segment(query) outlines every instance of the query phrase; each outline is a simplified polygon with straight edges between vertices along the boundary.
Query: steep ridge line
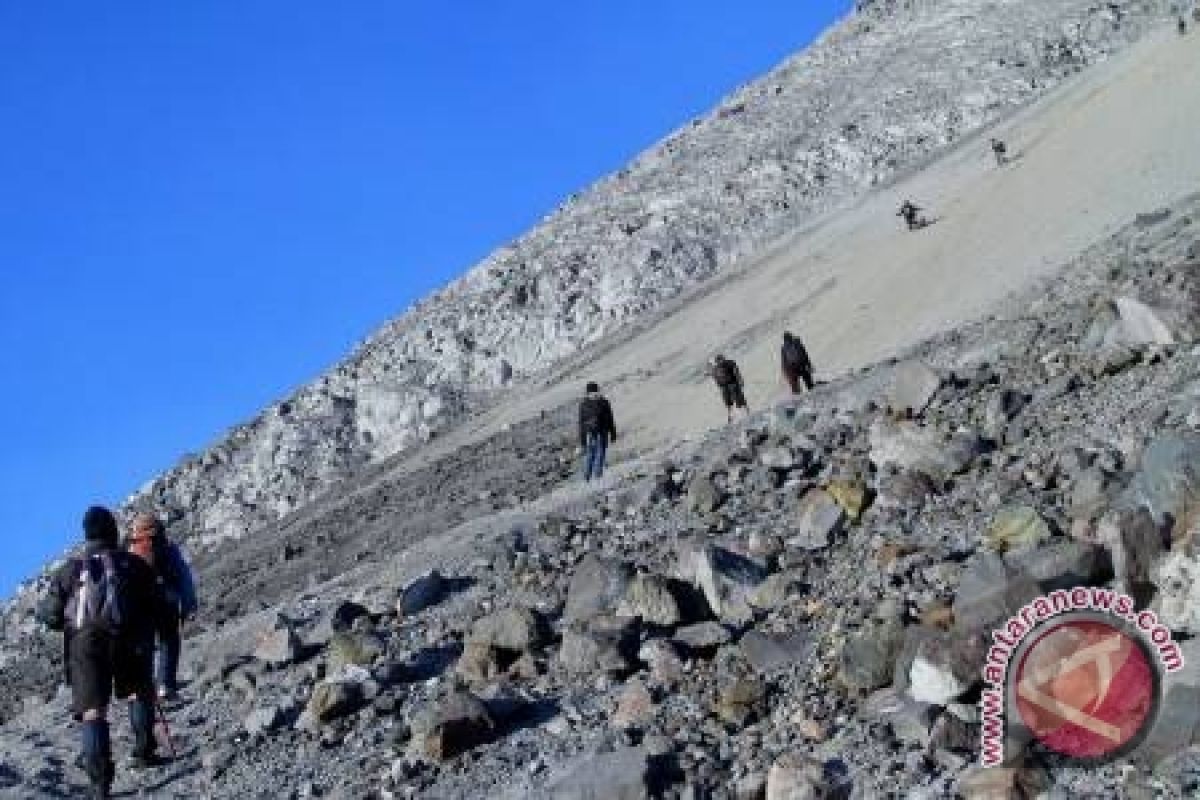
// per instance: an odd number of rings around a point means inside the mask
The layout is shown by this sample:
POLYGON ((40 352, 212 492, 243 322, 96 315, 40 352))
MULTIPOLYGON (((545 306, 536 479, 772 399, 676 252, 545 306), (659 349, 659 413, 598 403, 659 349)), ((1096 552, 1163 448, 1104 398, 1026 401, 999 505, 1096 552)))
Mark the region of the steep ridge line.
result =
POLYGON ((736 91, 711 113, 672 134, 614 175, 573 197, 539 226, 377 333, 329 373, 140 490, 130 502, 168 510, 177 534, 199 547, 247 534, 290 513, 371 464, 426 442, 457 422, 493 388, 524 381, 762 248, 762 243, 891 178, 1140 37, 1162 14, 1155 2, 1095 4, 1080 0, 998 3, 956 0, 852 16, 774 71, 736 91))

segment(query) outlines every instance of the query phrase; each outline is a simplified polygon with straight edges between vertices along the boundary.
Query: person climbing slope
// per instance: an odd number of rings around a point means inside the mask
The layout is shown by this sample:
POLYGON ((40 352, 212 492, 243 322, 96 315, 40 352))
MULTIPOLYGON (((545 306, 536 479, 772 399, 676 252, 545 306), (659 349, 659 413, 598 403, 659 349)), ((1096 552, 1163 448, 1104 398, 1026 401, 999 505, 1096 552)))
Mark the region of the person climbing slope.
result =
POLYGON ((616 428, 612 409, 608 399, 601 394, 597 383, 589 382, 586 386, 586 393, 579 406, 579 439, 584 461, 583 471, 585 482, 602 476, 605 464, 607 448, 610 443, 616 440, 616 428))
POLYGON ((735 362, 717 353, 711 360, 709 366, 709 374, 720 389, 722 401, 726 408, 727 414, 727 422, 732 422, 734 408, 744 409, 749 415, 744 393, 744 383, 739 368, 735 362))
POLYGON ((110 798, 114 773, 107 711, 114 696, 128 700, 130 721, 134 736, 133 766, 146 767, 161 764, 154 736, 154 691, 152 664, 154 633, 165 602, 153 572, 143 561, 119 548, 119 529, 114 516, 107 508, 92 506, 83 517, 85 544, 82 556, 70 559, 57 570, 37 609, 37 618, 51 629, 63 632, 66 679, 71 688, 73 715, 81 724, 82 763, 90 781, 89 797, 98 800, 110 798))
POLYGON ((897 215, 904 219, 907 226, 908 230, 912 231, 926 226, 929 222, 920 215, 921 208, 917 206, 911 201, 906 199, 901 206, 897 215))
POLYGON ((789 332, 784 332, 781 350, 781 369, 792 394, 798 394, 800 380, 804 383, 806 389, 811 392, 814 387, 813 374, 813 368, 806 349, 800 339, 789 332))
POLYGON ((154 514, 140 512, 133 520, 127 546, 129 550, 142 558, 154 571, 167 604, 158 628, 155 655, 155 681, 159 699, 174 700, 178 690, 177 674, 181 648, 180 630, 182 623, 196 612, 198 605, 193 574, 179 547, 166 536, 164 525, 154 514))

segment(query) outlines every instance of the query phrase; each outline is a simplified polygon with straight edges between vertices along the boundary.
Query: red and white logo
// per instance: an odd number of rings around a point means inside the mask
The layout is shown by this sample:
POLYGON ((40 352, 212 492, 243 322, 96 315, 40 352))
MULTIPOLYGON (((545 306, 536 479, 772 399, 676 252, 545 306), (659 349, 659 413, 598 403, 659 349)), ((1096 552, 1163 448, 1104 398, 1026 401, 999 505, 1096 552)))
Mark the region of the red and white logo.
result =
POLYGON ((1157 664, 1138 635, 1124 631, 1115 620, 1109 622, 1090 616, 1082 618, 1065 618, 1043 631, 1030 643, 1010 677, 1012 694, 1020 720, 1043 746, 1064 756, 1091 761, 1111 759, 1135 747, 1155 720, 1160 688, 1157 664))

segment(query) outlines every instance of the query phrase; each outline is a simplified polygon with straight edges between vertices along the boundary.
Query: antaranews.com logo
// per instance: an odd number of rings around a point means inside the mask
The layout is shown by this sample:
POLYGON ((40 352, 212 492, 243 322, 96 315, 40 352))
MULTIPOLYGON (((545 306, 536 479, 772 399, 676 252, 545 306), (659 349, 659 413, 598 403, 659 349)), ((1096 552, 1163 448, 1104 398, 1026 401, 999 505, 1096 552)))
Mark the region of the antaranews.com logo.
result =
POLYGON ((981 764, 988 768, 1004 763, 1006 736, 1032 740, 1059 755, 1085 763, 1098 763, 1126 755, 1139 745, 1153 726, 1162 699, 1162 675, 1183 668, 1184 659, 1170 632, 1151 611, 1137 611, 1133 598, 1110 589, 1084 587, 1055 591, 1031 601, 993 633, 984 671, 985 688, 981 700, 981 764))

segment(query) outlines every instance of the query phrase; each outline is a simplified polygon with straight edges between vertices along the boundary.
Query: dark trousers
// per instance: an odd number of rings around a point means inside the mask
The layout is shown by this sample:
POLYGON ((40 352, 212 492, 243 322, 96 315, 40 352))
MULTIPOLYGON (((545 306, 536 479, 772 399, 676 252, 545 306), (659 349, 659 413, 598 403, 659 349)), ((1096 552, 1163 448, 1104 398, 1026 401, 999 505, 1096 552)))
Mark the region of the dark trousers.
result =
POLYGON ((177 675, 181 649, 180 622, 178 615, 173 613, 159 624, 154 665, 155 682, 160 691, 175 692, 178 687, 177 675))
POLYGON ((583 456, 584 460, 583 468, 585 481, 601 477, 604 469, 608 439, 607 435, 599 434, 589 434, 585 443, 583 456))
POLYGON ((785 379, 788 384, 792 394, 799 394, 799 384, 802 380, 807 390, 811 391, 814 387, 811 371, 798 368, 793 368, 785 366, 783 370, 785 379))
POLYGON ((84 630, 71 635, 68 649, 69 667, 69 678, 72 690, 74 712, 81 717, 87 712, 105 709, 114 697, 124 699, 133 696, 153 699, 152 643, 147 639, 123 639, 98 630, 84 630))
POLYGON ((154 700, 152 643, 148 637, 128 638, 116 636, 99 629, 85 629, 67 637, 68 680, 71 686, 74 712, 81 721, 80 728, 83 764, 91 783, 91 798, 108 798, 113 777, 113 769, 107 710, 113 699, 129 699, 129 716, 134 739, 134 754, 143 757, 153 757, 156 748, 153 732, 153 704, 154 700))

